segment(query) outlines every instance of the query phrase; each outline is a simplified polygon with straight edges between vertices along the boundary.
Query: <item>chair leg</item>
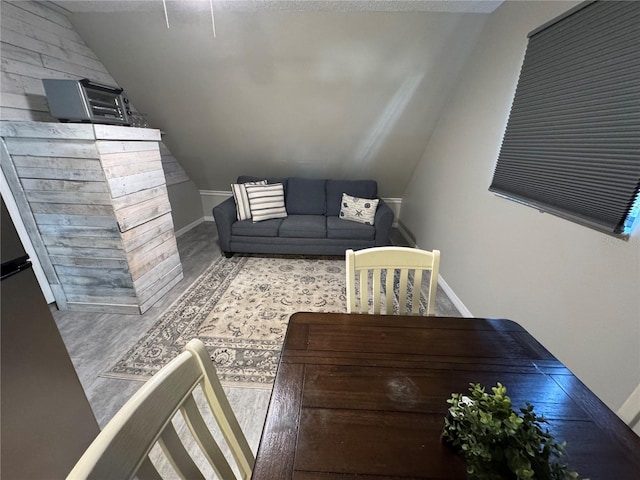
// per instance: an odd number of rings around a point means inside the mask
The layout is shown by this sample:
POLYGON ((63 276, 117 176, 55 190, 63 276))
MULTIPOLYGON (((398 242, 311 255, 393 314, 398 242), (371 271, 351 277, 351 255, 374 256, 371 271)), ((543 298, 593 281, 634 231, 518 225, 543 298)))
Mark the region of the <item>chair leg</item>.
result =
POLYGON ((229 252, 223 251, 225 252, 222 252, 226 258, 230 258, 234 255, 233 252, 229 252))

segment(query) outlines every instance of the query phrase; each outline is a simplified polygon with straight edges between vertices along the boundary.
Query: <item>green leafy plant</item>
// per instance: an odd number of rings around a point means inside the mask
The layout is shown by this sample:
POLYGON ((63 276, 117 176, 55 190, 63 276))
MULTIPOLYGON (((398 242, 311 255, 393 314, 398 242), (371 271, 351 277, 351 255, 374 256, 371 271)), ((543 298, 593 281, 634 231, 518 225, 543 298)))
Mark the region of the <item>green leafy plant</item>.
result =
POLYGON ((558 443, 543 425, 547 423, 544 418, 535 414, 532 405, 527 403, 525 408, 520 408, 520 415, 512 409, 511 399, 506 395, 508 389, 499 383, 491 389, 493 393, 488 393, 478 384, 470 384, 469 395, 454 393, 447 401, 450 405, 443 429, 443 440, 452 447, 458 450, 465 458, 469 478, 476 480, 564 480, 580 478, 578 473, 569 470, 566 464, 560 462, 560 458, 565 455, 565 443, 558 443))

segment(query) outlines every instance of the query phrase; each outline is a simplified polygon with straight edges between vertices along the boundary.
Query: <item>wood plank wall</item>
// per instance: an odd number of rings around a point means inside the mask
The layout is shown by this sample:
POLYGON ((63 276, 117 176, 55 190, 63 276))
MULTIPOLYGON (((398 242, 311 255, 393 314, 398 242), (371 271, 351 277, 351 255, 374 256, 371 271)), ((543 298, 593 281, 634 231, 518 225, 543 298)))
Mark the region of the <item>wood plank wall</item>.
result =
POLYGON ((166 178, 166 182, 168 186, 189 181, 191 180, 181 165, 164 143, 160 143, 160 150, 164 172, 166 178))
POLYGON ((112 313, 143 313, 182 278, 182 269, 176 243, 159 148, 159 130, 100 125, 2 121, 0 125, 0 133, 8 155, 2 157, 2 167, 13 191, 19 192, 18 201, 22 212, 29 218, 30 236, 39 238, 39 256, 52 266, 48 273, 49 282, 60 286, 54 291, 59 308, 112 313))
POLYGON ((63 15, 41 3, 28 1, 10 2, 3 0, 1 4, 0 32, 1 64, 2 68, 0 104, 0 118, 9 120, 54 121, 49 112, 42 83, 42 78, 75 79, 87 77, 102 83, 115 85, 117 83, 75 30, 69 20, 63 15))
POLYGON ((96 143, 111 196, 115 215, 134 288, 142 313, 182 278, 182 269, 173 228, 173 224, 158 140, 157 130, 95 125, 96 143))
MULTIPOLYGON (((19 121, 37 121, 52 122, 56 120, 50 116, 42 82, 43 78, 73 79, 88 78, 109 85, 118 84, 91 49, 85 43, 66 16, 41 2, 27 1, 13 1, 0 0, 0 47, 1 67, 0 90, 0 119, 19 121)), ((190 180, 183 168, 165 145, 161 143, 162 153, 162 162, 168 186, 190 180)), ((135 102, 131 102, 135 111, 135 102)))

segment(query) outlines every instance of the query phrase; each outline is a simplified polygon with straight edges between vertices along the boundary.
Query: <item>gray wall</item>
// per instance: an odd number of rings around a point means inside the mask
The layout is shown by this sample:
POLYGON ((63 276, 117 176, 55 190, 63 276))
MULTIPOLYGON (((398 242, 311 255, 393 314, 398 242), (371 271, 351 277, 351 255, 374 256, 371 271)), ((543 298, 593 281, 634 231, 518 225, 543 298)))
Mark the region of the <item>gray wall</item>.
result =
POLYGON ((217 38, 213 38, 209 12, 191 14, 176 12, 168 1, 170 28, 166 28, 163 11, 72 14, 71 19, 78 31, 153 124, 167 133, 163 138, 200 190, 226 191, 239 174, 322 176, 337 178, 377 178, 381 196, 400 198, 420 157, 450 90, 488 15, 478 14, 418 12, 239 12, 223 11, 216 13, 217 38))
POLYGON ((169 199, 172 209, 172 216, 174 224, 174 230, 179 231, 201 220, 204 215, 199 192, 192 181, 188 181, 170 185, 167 188, 169 199))
POLYGON ((628 241, 622 241, 527 207, 494 196, 488 192, 526 46, 526 36, 529 31, 569 9, 576 2, 507 2, 492 14, 438 123, 404 197, 400 221, 414 233, 419 247, 442 250, 441 275, 474 315, 511 318, 524 326, 560 359, 615 411, 640 382, 640 231, 628 241))

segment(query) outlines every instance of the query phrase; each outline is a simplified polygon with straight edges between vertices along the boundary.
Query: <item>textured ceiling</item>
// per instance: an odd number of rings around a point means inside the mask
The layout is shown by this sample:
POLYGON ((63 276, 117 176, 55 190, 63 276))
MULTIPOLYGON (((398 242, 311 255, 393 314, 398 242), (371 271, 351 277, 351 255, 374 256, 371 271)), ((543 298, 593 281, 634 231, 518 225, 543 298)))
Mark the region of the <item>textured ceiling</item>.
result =
MULTIPOLYGON (((188 11, 209 10, 212 3, 214 11, 235 11, 250 12, 273 11, 324 11, 347 12, 369 11, 396 12, 438 12, 461 13, 491 13, 501 4, 502 0, 384 0, 213 0, 210 4, 210 0, 165 0, 167 7, 175 11, 188 11)), ((163 0, 62 0, 51 2, 73 13, 96 12, 149 11, 163 10, 163 0)))

